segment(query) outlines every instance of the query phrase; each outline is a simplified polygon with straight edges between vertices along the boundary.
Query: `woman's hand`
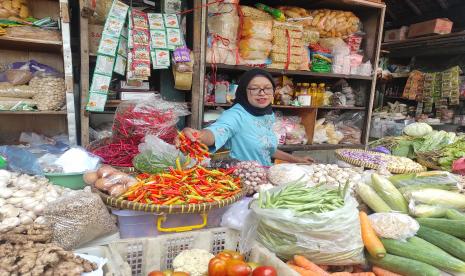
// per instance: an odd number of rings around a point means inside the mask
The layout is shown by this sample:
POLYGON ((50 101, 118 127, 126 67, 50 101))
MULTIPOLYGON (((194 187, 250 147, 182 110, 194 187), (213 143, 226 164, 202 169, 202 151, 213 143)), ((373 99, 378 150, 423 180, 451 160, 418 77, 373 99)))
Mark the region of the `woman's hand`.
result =
POLYGON ((315 161, 314 159, 308 156, 303 156, 305 157, 293 157, 295 158, 294 163, 298 163, 307 164, 314 163, 315 161))
MULTIPOLYGON (((187 138, 191 140, 192 141, 197 141, 197 139, 199 139, 201 131, 194 129, 186 127, 181 131, 185 136, 187 138)), ((180 145, 180 143, 179 136, 177 136, 174 141, 176 146, 179 147, 180 145)))

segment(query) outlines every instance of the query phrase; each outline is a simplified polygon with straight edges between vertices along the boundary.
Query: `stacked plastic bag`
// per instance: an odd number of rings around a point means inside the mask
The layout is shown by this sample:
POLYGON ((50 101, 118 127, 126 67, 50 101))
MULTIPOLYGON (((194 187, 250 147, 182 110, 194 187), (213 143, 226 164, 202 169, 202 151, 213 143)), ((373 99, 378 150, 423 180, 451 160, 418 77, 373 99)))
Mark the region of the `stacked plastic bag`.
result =
POLYGON ((246 6, 241 6, 241 11, 243 16, 241 30, 240 32, 241 36, 239 43, 239 52, 242 64, 253 65, 265 64, 269 56, 272 46, 273 32, 272 34, 273 22, 272 18, 269 14, 254 8, 246 6))
POLYGON ((239 24, 240 23, 237 7, 237 0, 227 0, 223 2, 213 4, 208 7, 209 18, 208 19, 208 31, 209 33, 206 60, 209 63, 220 63, 232 65, 238 64, 238 57, 239 59, 237 44, 239 24))
POLYGON ((273 27, 273 42, 271 54, 271 58, 272 64, 268 67, 270 68, 296 70, 308 70, 309 61, 307 51, 303 39, 303 28, 301 24, 297 23, 281 22, 275 21, 273 27))

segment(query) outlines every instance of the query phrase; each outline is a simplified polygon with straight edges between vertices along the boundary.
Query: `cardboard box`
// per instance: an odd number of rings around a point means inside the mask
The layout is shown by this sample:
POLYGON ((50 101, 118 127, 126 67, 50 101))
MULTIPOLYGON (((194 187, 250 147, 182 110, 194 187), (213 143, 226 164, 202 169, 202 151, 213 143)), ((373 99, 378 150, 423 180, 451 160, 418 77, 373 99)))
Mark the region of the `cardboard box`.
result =
POLYGON ((100 25, 89 24, 88 27, 89 39, 88 37, 89 47, 89 54, 96 55, 99 45, 104 26, 100 25))
POLYGON ((447 34, 451 33, 453 22, 446 18, 437 18, 432 20, 422 22, 410 25, 408 34, 408 38, 411 38, 436 34, 447 34))
POLYGON ((409 30, 410 29, 406 26, 404 26, 398 29, 389 30, 385 31, 384 38, 384 42, 389 42, 405 40, 407 38, 407 34, 409 30))

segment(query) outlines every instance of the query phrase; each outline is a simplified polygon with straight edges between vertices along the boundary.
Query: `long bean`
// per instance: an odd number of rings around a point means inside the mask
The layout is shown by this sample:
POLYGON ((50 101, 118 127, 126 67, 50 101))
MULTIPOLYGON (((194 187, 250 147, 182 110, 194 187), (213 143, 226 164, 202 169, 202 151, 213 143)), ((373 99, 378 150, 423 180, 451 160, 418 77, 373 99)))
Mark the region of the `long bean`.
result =
POLYGON ((334 190, 335 189, 329 189, 321 186, 313 187, 309 187, 309 188, 302 184, 298 183, 284 186, 281 190, 272 192, 267 191, 259 196, 259 205, 261 208, 272 209, 289 209, 294 211, 300 216, 321 213, 335 210, 342 207, 344 204, 344 198, 346 191, 346 187, 334 190))

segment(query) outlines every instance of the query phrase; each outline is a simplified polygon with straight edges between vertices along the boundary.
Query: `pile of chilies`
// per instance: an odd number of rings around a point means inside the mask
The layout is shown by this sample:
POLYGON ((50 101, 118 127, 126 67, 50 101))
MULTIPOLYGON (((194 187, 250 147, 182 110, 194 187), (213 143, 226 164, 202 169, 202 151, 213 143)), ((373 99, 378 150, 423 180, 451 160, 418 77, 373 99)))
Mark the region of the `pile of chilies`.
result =
POLYGON ((209 147, 204 144, 197 141, 193 141, 187 138, 183 133, 179 133, 178 135, 180 144, 178 148, 181 152, 189 157, 197 160, 197 162, 201 162, 205 159, 210 157, 209 153, 208 148, 209 147))
POLYGON ((176 169, 170 168, 170 173, 150 175, 144 174, 138 176, 139 182, 127 190, 120 198, 135 202, 147 204, 172 205, 193 204, 215 202, 231 197, 241 192, 241 188, 240 179, 232 176, 234 169, 225 170, 221 169, 209 170, 201 166, 196 166, 190 169, 184 170, 178 166, 176 169))
POLYGON ((130 104, 121 108, 119 107, 115 115, 114 122, 112 129, 113 135, 111 141, 92 150, 92 153, 102 158, 103 163, 120 167, 133 167, 132 161, 139 152, 138 147, 146 133, 150 133, 157 134, 162 140, 172 144, 176 136, 177 130, 175 126, 177 115, 171 110, 162 110, 152 107, 136 107, 136 104, 130 104))

